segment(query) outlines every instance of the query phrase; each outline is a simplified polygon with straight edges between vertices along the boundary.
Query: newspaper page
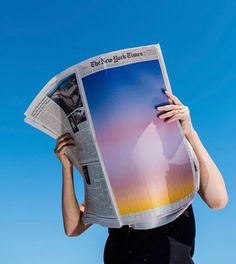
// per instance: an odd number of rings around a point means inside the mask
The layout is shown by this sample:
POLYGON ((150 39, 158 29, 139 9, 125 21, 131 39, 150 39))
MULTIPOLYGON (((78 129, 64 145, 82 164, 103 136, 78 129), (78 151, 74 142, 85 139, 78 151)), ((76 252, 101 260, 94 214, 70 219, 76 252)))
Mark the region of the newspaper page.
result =
MULTIPOLYGON (((199 176, 197 168, 198 164, 193 151, 184 136, 178 121, 167 123, 157 117, 156 107, 162 105, 169 104, 165 90, 171 90, 167 74, 159 45, 147 46, 117 51, 94 57, 79 64, 77 73, 80 84, 85 106, 88 111, 87 116, 92 130, 92 134, 105 178, 117 211, 119 216, 119 226, 129 225, 137 229, 146 229, 156 227, 167 223, 178 217, 193 201, 197 189, 199 176)), ((85 210, 84 221, 88 223, 96 222, 96 217, 92 219, 87 217, 87 213, 85 210)), ((109 224, 113 227, 119 227, 114 224, 109 224)))
POLYGON ((93 140, 87 119, 76 75, 76 65, 55 76, 52 80, 51 79, 48 83, 36 97, 25 113, 26 117, 25 122, 42 131, 55 139, 66 133, 72 134, 75 140, 75 148, 66 150, 68 155, 83 177, 85 188, 85 199, 87 215, 88 219, 94 219, 95 215, 97 218, 96 222, 99 223, 101 218, 101 224, 109 226, 110 222, 119 227, 119 221, 108 190, 93 140))
POLYGON ((168 104, 164 89, 171 90, 159 44, 135 48, 117 51, 97 56, 73 66, 54 77, 42 90, 36 97, 27 110, 25 121, 36 128, 56 139, 61 135, 68 132, 75 137, 76 146, 72 151, 68 150, 68 154, 83 177, 84 181, 86 210, 83 216, 84 223, 97 223, 110 227, 119 227, 123 225, 129 225, 136 229, 146 229, 156 227, 167 223, 178 217, 193 200, 199 184, 199 165, 191 146, 184 136, 178 121, 167 124, 157 118, 156 106, 168 104))

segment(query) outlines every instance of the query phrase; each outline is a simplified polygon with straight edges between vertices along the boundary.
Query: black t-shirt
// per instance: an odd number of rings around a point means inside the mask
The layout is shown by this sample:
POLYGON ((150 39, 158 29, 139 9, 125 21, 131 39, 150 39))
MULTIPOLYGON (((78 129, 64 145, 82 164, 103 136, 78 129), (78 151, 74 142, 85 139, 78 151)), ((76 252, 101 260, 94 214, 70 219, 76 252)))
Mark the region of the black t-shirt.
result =
POLYGON ((190 205, 182 215, 181 215, 175 220, 168 224, 155 228, 147 230, 135 230, 126 225, 120 228, 109 228, 109 235, 105 246, 104 255, 104 264, 138 264, 142 263, 155 264, 190 264, 194 263, 192 257, 194 252, 195 230, 195 221, 192 206, 190 205))

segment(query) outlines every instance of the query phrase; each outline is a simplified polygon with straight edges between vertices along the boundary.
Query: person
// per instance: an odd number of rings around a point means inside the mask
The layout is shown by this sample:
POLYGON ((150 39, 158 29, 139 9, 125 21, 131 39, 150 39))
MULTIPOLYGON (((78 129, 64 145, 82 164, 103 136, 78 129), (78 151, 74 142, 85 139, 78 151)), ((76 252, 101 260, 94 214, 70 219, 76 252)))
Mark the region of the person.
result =
MULTIPOLYGON (((109 228, 109 234, 104 251, 104 263, 108 264, 123 263, 133 264, 146 263, 171 264, 183 264, 194 263, 192 259, 194 252, 195 226, 194 214, 191 204, 180 217, 168 224, 155 228, 147 230, 135 230, 127 225, 120 228, 109 228)), ((220 209, 225 207, 228 201, 228 196, 223 177, 216 165, 206 150, 192 124, 190 114, 189 108, 182 103, 176 96, 166 91, 170 104, 158 107, 157 110, 159 114, 157 117, 169 123, 179 119, 184 135, 191 145, 199 162, 200 174, 200 185, 198 193, 204 202, 212 209, 220 209)), ((61 162, 63 171, 62 204, 62 209, 64 229, 67 236, 78 236, 91 226, 82 222, 82 216, 86 205, 79 206, 74 190, 73 177, 73 165, 69 158, 65 155, 65 149, 74 146, 74 139, 70 134, 66 134, 58 138, 55 149, 55 153, 61 162)))

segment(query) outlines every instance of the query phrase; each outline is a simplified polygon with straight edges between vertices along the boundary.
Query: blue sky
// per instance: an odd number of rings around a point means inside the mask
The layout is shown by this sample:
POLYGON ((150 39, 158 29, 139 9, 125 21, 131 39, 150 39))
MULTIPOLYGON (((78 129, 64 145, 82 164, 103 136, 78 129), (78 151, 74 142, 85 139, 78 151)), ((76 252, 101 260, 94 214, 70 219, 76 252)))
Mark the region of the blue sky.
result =
MULTIPOLYGON (((6 264, 22 263, 26 264, 79 263, 87 264, 102 263, 103 249, 107 234, 106 229, 96 225, 79 237, 69 238, 64 235, 61 213, 61 167, 53 153, 54 143, 52 139, 32 128, 23 122, 23 113, 31 101, 47 81, 57 73, 80 61, 98 54, 119 49, 160 42, 173 91, 190 108, 193 123, 204 144, 224 176, 228 189, 230 201, 227 207, 220 211, 210 210, 198 197, 194 203, 197 226, 197 233, 195 257, 196 263, 236 263, 234 240, 236 229, 234 225, 236 221, 235 208, 236 199, 234 174, 236 170, 235 154, 236 142, 234 135, 236 127, 235 114, 236 54, 235 50, 236 34, 236 1, 174 1, 133 1, 91 1, 14 1, 2 3, 0 11, 0 74, 1 92, 0 131, 1 135, 0 152, 0 173, 1 177, 0 192, 1 204, 0 231, 1 235, 0 246, 0 262, 6 264)), ((83 196, 82 181, 76 173, 75 181, 78 200, 81 201, 83 196)))

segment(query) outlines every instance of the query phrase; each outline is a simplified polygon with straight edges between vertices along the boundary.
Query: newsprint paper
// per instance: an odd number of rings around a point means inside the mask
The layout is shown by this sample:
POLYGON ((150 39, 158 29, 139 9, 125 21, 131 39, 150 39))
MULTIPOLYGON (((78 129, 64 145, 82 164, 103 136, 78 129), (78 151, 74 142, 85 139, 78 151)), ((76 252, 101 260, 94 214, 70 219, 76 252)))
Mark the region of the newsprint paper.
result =
POLYGON ((179 121, 167 123, 157 117, 156 107, 162 105, 169 104, 164 91, 171 90, 160 47, 158 44, 116 51, 104 54, 91 58, 73 66, 60 73, 51 79, 35 98, 25 113, 25 121, 43 132, 56 139, 63 134, 69 132, 75 138, 76 146, 67 150, 67 154, 82 175, 84 180, 86 209, 83 218, 83 223, 97 223, 109 227, 119 227, 126 224, 135 229, 148 229, 163 225, 177 218, 192 202, 199 187, 199 164, 191 146, 183 134, 179 121))

